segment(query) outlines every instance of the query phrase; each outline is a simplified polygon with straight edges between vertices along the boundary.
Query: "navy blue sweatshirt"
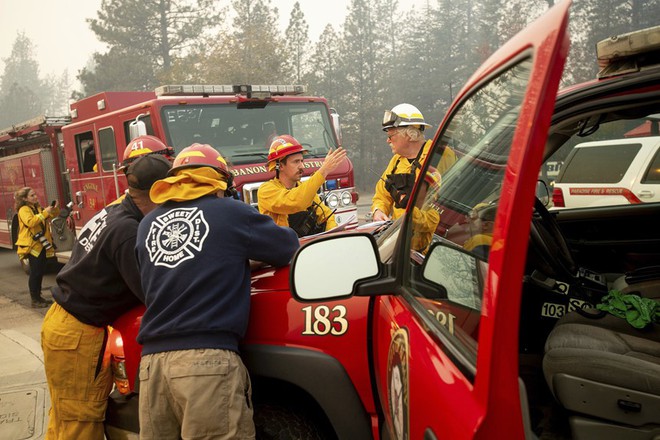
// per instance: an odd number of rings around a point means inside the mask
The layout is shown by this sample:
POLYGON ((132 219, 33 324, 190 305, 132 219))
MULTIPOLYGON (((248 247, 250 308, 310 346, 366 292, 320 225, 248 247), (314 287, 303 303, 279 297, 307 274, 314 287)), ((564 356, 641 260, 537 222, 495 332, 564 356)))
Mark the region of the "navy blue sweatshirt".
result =
POLYGON ((147 215, 139 227, 136 248, 147 309, 143 317, 137 340, 143 345, 143 355, 166 351, 205 348, 214 348, 238 351, 238 345, 247 328, 250 303, 250 275, 249 260, 262 261, 275 266, 287 265, 300 244, 296 234, 291 228, 277 226, 272 219, 245 203, 231 198, 218 198, 213 195, 186 202, 167 202, 147 215))
POLYGON ((112 324, 120 315, 144 301, 135 253, 135 245, 138 225, 143 215, 128 194, 120 204, 111 204, 100 211, 82 228, 72 251, 71 258, 58 274, 56 278, 57 286, 52 288, 53 297, 57 303, 83 323, 99 327, 112 324))

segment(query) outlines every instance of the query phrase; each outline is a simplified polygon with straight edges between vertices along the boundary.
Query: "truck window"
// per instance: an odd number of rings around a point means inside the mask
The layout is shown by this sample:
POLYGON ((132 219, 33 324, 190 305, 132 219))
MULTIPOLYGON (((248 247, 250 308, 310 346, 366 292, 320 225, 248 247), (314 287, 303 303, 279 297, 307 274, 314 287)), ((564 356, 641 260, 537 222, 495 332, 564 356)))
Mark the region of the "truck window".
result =
POLYGON ((323 103, 291 102, 270 102, 264 106, 243 106, 235 104, 216 104, 162 107, 162 119, 168 144, 174 147, 177 152, 193 143, 201 143, 208 144, 219 150, 232 165, 261 162, 265 162, 270 142, 274 135, 285 134, 292 134, 310 151, 311 155, 325 156, 328 150, 336 146, 327 108, 323 103))
POLYGON ((559 183, 617 183, 621 181, 633 160, 641 148, 641 144, 633 144, 593 146, 581 148, 574 148, 569 156, 557 181, 559 183))
POLYGON ((118 164, 117 155, 117 148, 115 140, 114 131, 113 127, 109 127, 98 130, 98 135, 103 171, 113 171, 113 165, 118 164))
POLYGON ((432 333, 442 333, 445 341, 448 335, 456 348, 475 360, 475 366, 481 308, 493 228, 501 188, 523 97, 529 80, 531 59, 524 59, 481 88, 465 102, 453 116, 427 161, 434 168, 429 170, 433 176, 441 169, 441 178, 420 180, 414 202, 415 208, 407 227, 408 244, 411 254, 409 275, 404 280, 406 300, 419 306, 411 308, 418 313, 425 312, 434 317, 435 327, 427 330, 432 333), (446 157, 452 151, 457 159, 445 169, 446 157))
POLYGON ((86 173, 95 172, 94 167, 97 163, 96 158, 96 154, 94 146, 93 133, 90 131, 75 135, 76 149, 77 147, 78 163, 79 169, 81 173, 86 173))
POLYGON ((660 184, 660 147, 655 153, 655 155, 651 163, 642 180, 642 183, 647 184, 660 184))

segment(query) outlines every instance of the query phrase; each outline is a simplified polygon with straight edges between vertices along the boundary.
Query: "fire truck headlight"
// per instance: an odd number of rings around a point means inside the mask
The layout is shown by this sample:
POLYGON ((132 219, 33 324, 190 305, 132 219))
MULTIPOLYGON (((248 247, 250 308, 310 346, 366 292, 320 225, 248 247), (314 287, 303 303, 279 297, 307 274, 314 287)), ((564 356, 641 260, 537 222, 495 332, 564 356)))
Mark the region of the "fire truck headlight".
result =
POLYGON ((351 204, 352 202, 352 196, 350 192, 348 191, 343 191, 341 194, 341 203, 343 206, 347 206, 351 204))
POLYGON ((327 206, 331 209, 336 209, 339 204, 339 198, 336 193, 332 193, 326 198, 325 202, 327 206))

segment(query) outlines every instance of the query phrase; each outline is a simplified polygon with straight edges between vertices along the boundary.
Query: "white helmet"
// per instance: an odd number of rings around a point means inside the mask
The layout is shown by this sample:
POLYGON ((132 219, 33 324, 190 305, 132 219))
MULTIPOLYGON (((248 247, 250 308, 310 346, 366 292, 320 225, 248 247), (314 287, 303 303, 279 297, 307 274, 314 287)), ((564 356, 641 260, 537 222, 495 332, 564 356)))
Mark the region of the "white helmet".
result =
POLYGON ((403 103, 396 106, 391 110, 386 110, 384 114, 382 125, 384 131, 388 129, 403 126, 415 126, 423 131, 425 127, 431 127, 431 125, 425 123, 424 117, 417 107, 407 103, 403 103))

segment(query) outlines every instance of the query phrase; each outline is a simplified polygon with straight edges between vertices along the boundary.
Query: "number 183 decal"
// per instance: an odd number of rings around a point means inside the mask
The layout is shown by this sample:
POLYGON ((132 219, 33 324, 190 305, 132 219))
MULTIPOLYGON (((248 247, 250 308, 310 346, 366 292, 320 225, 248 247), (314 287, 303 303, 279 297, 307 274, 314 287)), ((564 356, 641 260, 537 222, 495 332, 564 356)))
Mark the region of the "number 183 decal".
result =
POLYGON ((348 321, 346 317, 347 308, 343 305, 336 305, 331 309, 327 306, 322 305, 318 306, 308 306, 301 309, 305 314, 305 321, 303 335, 317 335, 321 336, 330 334, 336 336, 344 335, 348 329, 348 321))

